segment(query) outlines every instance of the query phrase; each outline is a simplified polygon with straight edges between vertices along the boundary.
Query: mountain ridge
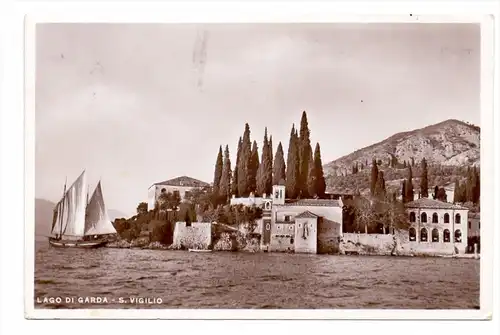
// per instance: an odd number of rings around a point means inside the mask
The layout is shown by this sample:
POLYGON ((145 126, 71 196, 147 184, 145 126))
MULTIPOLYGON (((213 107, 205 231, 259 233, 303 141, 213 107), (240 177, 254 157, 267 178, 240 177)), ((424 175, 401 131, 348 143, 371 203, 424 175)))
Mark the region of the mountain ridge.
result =
POLYGON ((387 189, 392 192, 399 192, 403 181, 408 175, 407 166, 412 165, 414 186, 418 187, 421 172, 420 163, 424 157, 428 163, 429 186, 451 187, 455 180, 463 180, 468 167, 480 166, 480 127, 472 124, 454 119, 449 119, 444 121, 421 128, 397 133, 383 140, 355 151, 323 165, 325 178, 328 191, 334 193, 348 193, 359 192, 363 194, 369 194, 372 159, 376 159, 379 171, 383 171, 387 189))
POLYGON ((455 119, 449 119, 422 128, 396 133, 380 141, 338 158, 323 165, 325 172, 325 176, 347 174, 355 163, 371 164, 372 158, 386 160, 394 156, 401 162, 413 159, 419 163, 424 157, 431 164, 458 166, 463 165, 479 165, 480 127, 455 119))

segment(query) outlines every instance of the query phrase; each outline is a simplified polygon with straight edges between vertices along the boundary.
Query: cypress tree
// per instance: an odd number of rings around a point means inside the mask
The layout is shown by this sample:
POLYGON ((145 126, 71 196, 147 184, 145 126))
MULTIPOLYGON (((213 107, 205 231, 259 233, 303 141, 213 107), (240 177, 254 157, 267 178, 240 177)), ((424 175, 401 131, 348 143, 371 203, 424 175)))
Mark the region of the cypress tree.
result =
POLYGON ((226 203, 229 198, 230 198, 231 188, 231 164, 228 145, 226 145, 224 153, 224 158, 222 174, 220 183, 219 194, 220 198, 223 199, 226 203))
POLYGON ((473 201, 475 204, 479 204, 480 202, 480 175, 479 170, 474 167, 475 181, 474 196, 473 201))
POLYGON ((299 159, 298 134, 293 124, 290 138, 287 158, 286 181, 286 187, 287 197, 291 199, 296 199, 299 195, 300 162, 299 159))
POLYGON ((303 111, 301 119, 300 127, 299 150, 300 171, 299 182, 299 191, 302 198, 308 198, 308 185, 307 181, 309 172, 309 160, 312 155, 312 150, 310 140, 310 131, 308 127, 307 115, 305 111, 303 111))
MULTIPOLYGON (((266 179, 266 191, 267 195, 272 193, 273 179, 273 159, 274 155, 273 153, 272 134, 269 139, 268 146, 268 163, 269 161, 268 167, 266 171, 267 176, 266 179)), ((267 127, 266 130, 267 132, 267 127)))
POLYGON ((310 157, 308 165, 309 169, 309 171, 307 181, 308 191, 308 195, 313 198, 317 196, 317 180, 316 171, 314 163, 314 159, 312 153, 312 151, 310 157))
POLYGON ((433 199, 434 199, 436 200, 438 195, 439 189, 440 188, 436 185, 434 189, 433 199))
POLYGON ((371 195, 375 195, 375 189, 377 181, 378 175, 379 170, 378 172, 377 160, 374 158, 373 157, 372 164, 371 172, 370 191, 371 195))
POLYGON ((223 166, 222 145, 221 147, 220 145, 218 154, 216 159, 214 175, 213 186, 213 194, 218 197, 219 192, 220 182, 222 174, 223 166))
POLYGON ((240 136, 238 143, 236 159, 234 173, 233 171, 233 176, 231 186, 231 194, 236 195, 234 196, 239 197, 239 189, 238 191, 239 179, 238 172, 240 165, 240 159, 242 147, 242 137, 240 136))
POLYGON ((326 185, 323 168, 319 143, 316 143, 316 145, 314 153, 314 171, 316 182, 316 195, 322 199, 325 195, 326 189, 326 185))
POLYGON ((408 202, 407 194, 406 190, 406 186, 407 182, 405 178, 402 183, 402 188, 401 192, 402 196, 402 202, 404 203, 408 202))
POLYGON ((260 163, 258 172, 257 177, 257 194, 262 195, 265 193, 269 195, 270 189, 269 185, 273 184, 272 183, 272 159, 270 156, 271 152, 270 151, 269 142, 267 136, 267 129, 266 127, 265 132, 262 153, 262 158, 260 163))
POLYGON ((428 198, 428 173, 427 162, 425 158, 423 158, 421 164, 422 169, 420 181, 420 193, 422 198, 428 198))
POLYGON ((407 168, 409 169, 408 174, 408 178, 406 188, 407 197, 407 201, 409 202, 414 200, 414 193, 412 179, 412 167, 410 166, 407 168))
POLYGON ((238 192, 240 197, 247 197, 249 194, 250 185, 249 184, 250 177, 249 176, 249 170, 251 169, 252 159, 252 151, 250 137, 250 129, 248 123, 245 124, 245 129, 242 140, 241 154, 239 159, 238 170, 238 192))
POLYGON ((385 183, 383 171, 379 171, 378 174, 377 178, 374 192, 376 197, 381 197, 385 195, 385 183))
POLYGON ((275 156, 274 160, 273 169, 273 179, 272 184, 275 185, 279 185, 280 183, 281 182, 286 180, 284 154, 281 142, 279 142, 275 156))
POLYGON ((254 140, 253 142, 251 154, 251 160, 249 165, 248 174, 248 191, 249 193, 254 192, 255 194, 257 187, 257 172, 259 168, 260 163, 259 162, 259 158, 258 147, 256 141, 254 140))

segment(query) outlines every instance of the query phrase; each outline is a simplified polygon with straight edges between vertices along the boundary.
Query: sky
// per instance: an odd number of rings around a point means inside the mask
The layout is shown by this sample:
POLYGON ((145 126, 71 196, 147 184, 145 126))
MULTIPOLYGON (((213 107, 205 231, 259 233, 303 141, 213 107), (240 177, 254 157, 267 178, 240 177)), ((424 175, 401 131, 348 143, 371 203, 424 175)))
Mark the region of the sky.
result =
POLYGON ((480 125, 480 26, 473 24, 427 24, 419 23, 377 24, 373 23, 275 24, 78 24, 59 23, 55 24, 37 24, 35 109, 36 131, 35 164, 35 197, 55 201, 60 199, 66 176, 69 184, 86 168, 91 189, 101 180, 107 207, 132 215, 140 201, 147 201, 147 190, 152 183, 185 175, 211 183, 219 146, 229 145, 233 165, 238 140, 248 122, 252 141, 256 140, 261 150, 265 126, 273 139, 273 153, 281 140, 286 155, 291 127, 299 124, 302 111, 307 111, 312 145, 320 142, 322 159, 326 163, 402 131, 412 130, 453 118, 480 125))

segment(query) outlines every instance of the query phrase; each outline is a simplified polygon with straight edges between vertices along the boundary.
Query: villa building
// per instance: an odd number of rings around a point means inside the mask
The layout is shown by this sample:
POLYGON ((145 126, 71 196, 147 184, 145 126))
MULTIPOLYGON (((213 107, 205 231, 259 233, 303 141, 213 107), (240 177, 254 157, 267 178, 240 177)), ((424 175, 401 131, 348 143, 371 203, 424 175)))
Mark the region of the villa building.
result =
POLYGON ((460 253, 465 253, 467 249, 468 233, 468 209, 451 203, 425 198, 421 198, 405 204, 409 218, 410 225, 409 232, 409 239, 410 243, 421 244, 425 244, 429 250, 437 250, 454 252, 456 249, 460 253))
POLYGON ((181 176, 176 178, 156 183, 150 186, 148 190, 148 208, 154 208, 156 202, 161 194, 165 192, 178 193, 181 199, 181 201, 185 199, 189 192, 195 189, 200 189, 204 187, 210 186, 209 184, 199 180, 189 177, 185 176, 181 176))
POLYGON ((264 195, 260 197, 237 198, 233 197, 231 201, 231 205, 242 204, 248 206, 254 205, 263 208, 263 217, 259 220, 257 229, 261 232, 261 248, 266 251, 306 253, 328 253, 337 251, 342 232, 342 210, 343 204, 341 199, 336 200, 316 199, 303 199, 297 200, 285 199, 285 185, 274 185, 271 196, 264 195))

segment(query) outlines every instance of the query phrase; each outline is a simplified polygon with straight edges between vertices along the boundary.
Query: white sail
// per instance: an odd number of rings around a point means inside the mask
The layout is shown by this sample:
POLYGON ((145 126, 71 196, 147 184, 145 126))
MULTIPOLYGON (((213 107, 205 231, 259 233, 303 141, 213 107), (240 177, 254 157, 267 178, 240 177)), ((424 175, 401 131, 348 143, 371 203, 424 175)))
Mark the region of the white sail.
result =
POLYGON ((112 234, 117 233, 109 218, 104 201, 102 190, 101 183, 100 180, 94 191, 87 206, 86 214, 85 227, 85 235, 95 235, 112 234))
POLYGON ((62 212, 61 213, 62 208, 61 203, 62 205, 62 201, 59 201, 56 205, 54 209, 54 216, 52 226, 51 233, 55 235, 57 234, 58 236, 61 232, 61 228, 62 212))
POLYGON ((71 236, 84 236, 85 224, 86 196, 86 191, 85 187, 86 183, 86 172, 85 169, 82 173, 66 192, 62 204, 62 235, 71 236))

